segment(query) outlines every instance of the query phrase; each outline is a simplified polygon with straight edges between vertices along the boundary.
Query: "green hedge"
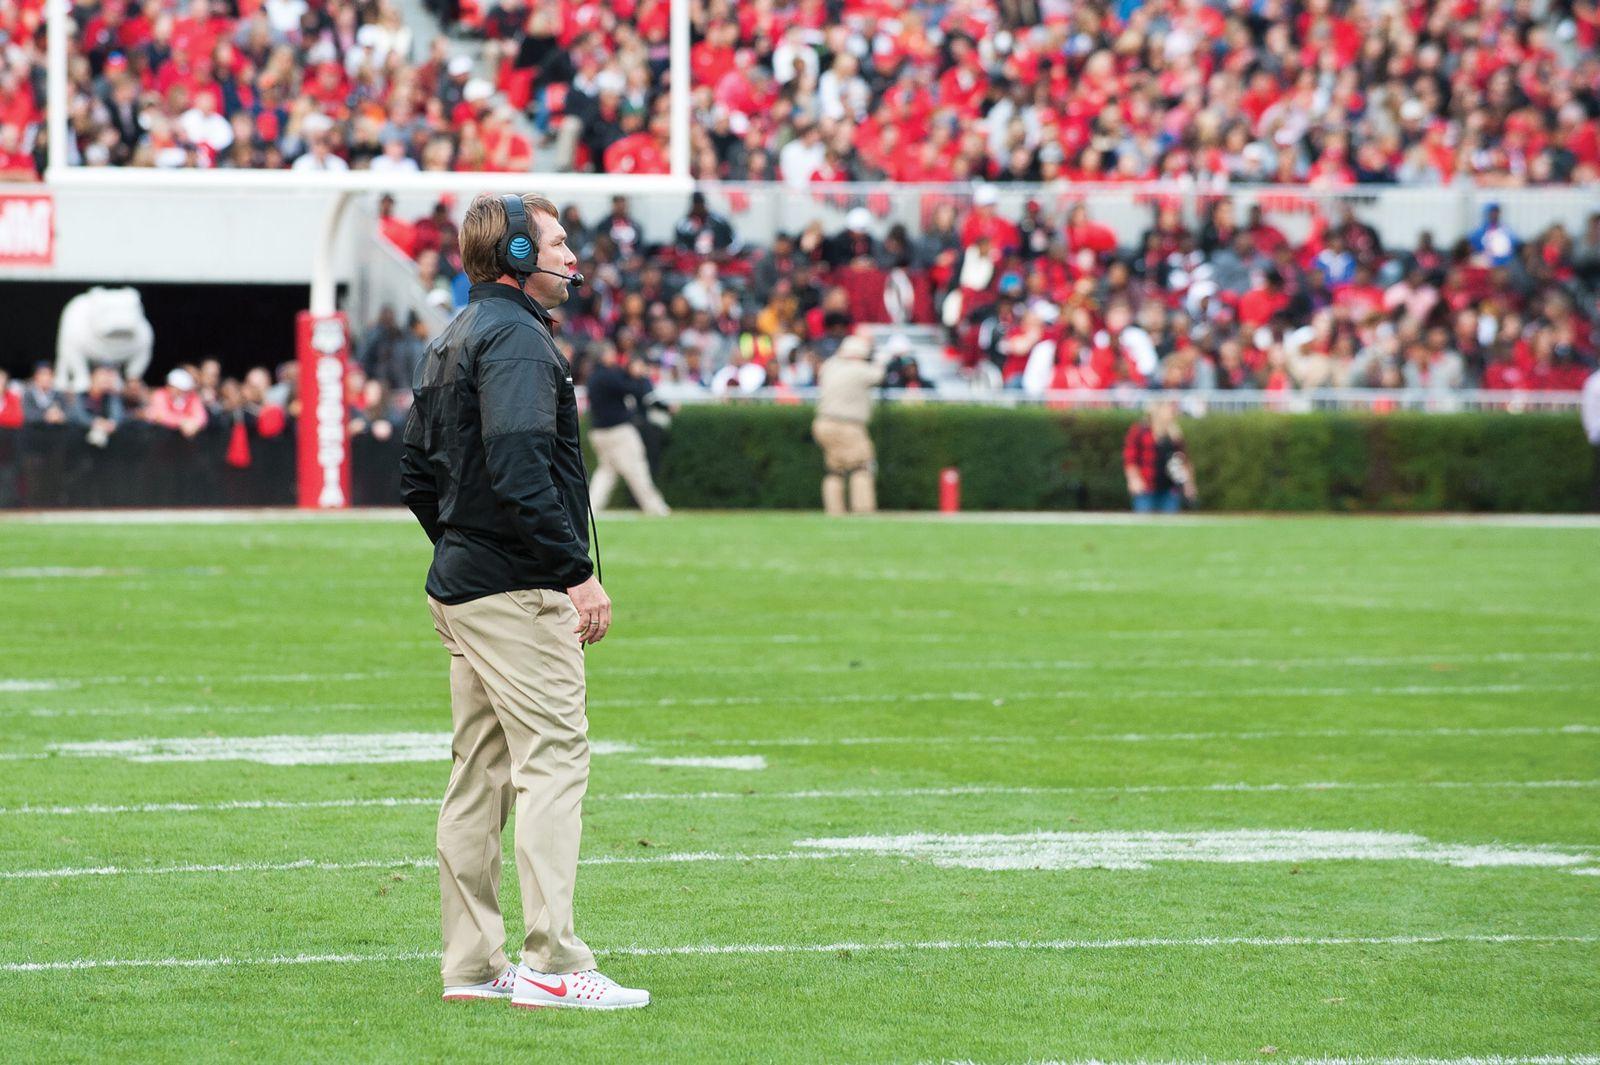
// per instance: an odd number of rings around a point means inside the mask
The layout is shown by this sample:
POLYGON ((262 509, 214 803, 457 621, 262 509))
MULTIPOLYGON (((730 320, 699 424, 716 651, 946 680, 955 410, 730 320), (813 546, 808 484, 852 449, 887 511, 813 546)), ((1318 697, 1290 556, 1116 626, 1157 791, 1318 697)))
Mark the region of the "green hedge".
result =
MULTIPOLYGON (((1579 512, 1588 506, 1594 458, 1575 417, 1554 415, 1286 414, 1252 413, 1183 420, 1206 510, 1579 512)), ((878 408, 871 430, 879 452, 879 501, 887 509, 931 509, 937 506, 939 470, 949 465, 961 469, 963 508, 977 510, 1123 509, 1129 505, 1121 467, 1122 444, 1133 413, 903 405, 878 408)), ((821 456, 810 436, 811 409, 805 406, 687 406, 677 414, 661 463, 659 486, 672 505, 694 508, 818 508, 821 456)))

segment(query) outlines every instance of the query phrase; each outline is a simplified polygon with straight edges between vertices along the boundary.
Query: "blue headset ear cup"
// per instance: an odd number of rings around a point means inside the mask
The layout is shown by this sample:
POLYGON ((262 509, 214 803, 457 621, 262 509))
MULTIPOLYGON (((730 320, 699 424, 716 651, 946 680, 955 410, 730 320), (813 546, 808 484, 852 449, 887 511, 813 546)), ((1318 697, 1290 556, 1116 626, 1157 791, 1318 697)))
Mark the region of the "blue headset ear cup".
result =
POLYGON ((501 253, 504 265, 510 272, 527 273, 535 270, 536 246, 529 233, 527 213, 521 199, 512 193, 501 197, 507 214, 507 234, 501 246, 501 253))

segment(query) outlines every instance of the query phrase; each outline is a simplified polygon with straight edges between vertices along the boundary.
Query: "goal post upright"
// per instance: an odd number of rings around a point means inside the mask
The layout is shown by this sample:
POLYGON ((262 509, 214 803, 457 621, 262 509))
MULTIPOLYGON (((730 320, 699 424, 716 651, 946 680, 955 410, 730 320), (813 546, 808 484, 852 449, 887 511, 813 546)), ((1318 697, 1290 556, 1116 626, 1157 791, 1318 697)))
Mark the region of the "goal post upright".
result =
POLYGON ((690 128, 692 87, 690 81, 690 0, 670 0, 669 39, 670 143, 670 175, 678 181, 688 183, 691 177, 690 128))
POLYGON ((70 35, 70 0, 46 0, 47 67, 46 74, 47 170, 52 171, 65 168, 68 164, 66 147, 68 127, 67 43, 70 35))

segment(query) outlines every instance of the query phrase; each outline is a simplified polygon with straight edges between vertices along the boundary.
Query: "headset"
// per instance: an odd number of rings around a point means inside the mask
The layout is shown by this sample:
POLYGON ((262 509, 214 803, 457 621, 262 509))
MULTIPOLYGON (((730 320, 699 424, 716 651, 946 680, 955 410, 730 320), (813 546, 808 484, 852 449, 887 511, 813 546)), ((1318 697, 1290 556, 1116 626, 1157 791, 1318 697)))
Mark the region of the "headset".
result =
POLYGON ((537 266, 538 250, 537 223, 530 219, 520 196, 513 194, 501 196, 507 215, 507 228, 498 248, 499 261, 504 271, 517 278, 520 284, 528 276, 534 273, 544 273, 559 277, 576 287, 582 287, 586 281, 582 273, 566 274, 537 266))
MULTIPOLYGON (((501 196, 507 215, 507 229, 498 246, 499 261, 503 270, 517 279, 519 292, 527 277, 534 273, 547 273, 561 278, 576 287, 581 287, 585 280, 581 273, 564 274, 537 266, 538 244, 536 223, 530 229, 530 219, 520 196, 513 194, 501 196)), ((591 504, 586 465, 582 456, 581 418, 578 431, 579 467, 584 486, 584 499, 593 547, 596 575, 603 585, 603 573, 600 566, 600 548, 597 524, 591 504)))

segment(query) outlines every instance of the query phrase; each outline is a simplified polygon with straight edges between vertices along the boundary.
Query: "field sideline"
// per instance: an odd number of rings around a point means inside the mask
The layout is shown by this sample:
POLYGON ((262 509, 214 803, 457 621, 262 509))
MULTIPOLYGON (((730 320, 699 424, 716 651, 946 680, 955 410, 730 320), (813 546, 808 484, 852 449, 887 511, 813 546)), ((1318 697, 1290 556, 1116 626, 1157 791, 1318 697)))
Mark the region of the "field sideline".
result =
MULTIPOLYGON (((1600 1065, 1600 526, 1592 521, 1228 517, 1167 522, 1014 516, 836 521, 810 515, 716 513, 600 523, 605 573, 618 621, 589 661, 593 765, 578 902, 579 929, 611 974, 656 996, 648 1011, 603 1017, 439 1003, 433 821, 449 762, 446 666, 421 597, 427 540, 393 512, 308 521, 284 514, 33 515, 2 521, 0 655, 0 1054, 8 1061, 441 1061, 519 1054, 578 1061, 1350 1062, 1354 1065, 1600 1065)), ((505 911, 519 912, 508 861, 505 911)))

